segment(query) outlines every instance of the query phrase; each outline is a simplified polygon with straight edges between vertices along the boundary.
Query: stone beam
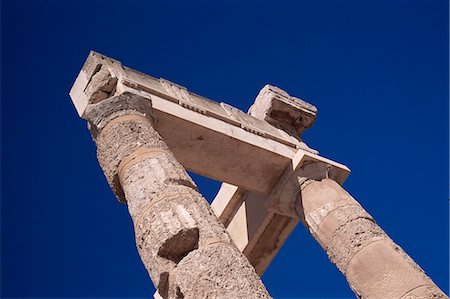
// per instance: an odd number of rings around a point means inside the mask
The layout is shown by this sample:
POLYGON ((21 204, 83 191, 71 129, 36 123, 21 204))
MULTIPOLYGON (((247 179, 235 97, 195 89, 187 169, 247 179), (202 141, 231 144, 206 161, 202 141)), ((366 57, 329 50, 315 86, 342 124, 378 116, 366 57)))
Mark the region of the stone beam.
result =
POLYGON ((153 114, 157 120, 156 128, 179 162, 188 170, 220 181, 240 186, 248 190, 267 195, 288 165, 298 149, 315 152, 297 138, 265 121, 247 114, 236 108, 226 104, 214 102, 189 91, 184 87, 163 79, 157 79, 126 67, 121 62, 91 51, 70 92, 75 106, 80 116, 85 117, 87 105, 93 104, 113 95, 118 95, 128 92, 140 95, 151 100, 153 114))

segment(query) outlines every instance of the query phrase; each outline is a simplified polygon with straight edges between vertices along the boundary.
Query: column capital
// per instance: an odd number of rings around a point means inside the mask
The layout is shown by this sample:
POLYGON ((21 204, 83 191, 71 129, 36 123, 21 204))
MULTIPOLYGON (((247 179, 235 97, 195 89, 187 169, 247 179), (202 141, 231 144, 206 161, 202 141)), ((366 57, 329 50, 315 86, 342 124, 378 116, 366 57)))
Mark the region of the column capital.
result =
POLYGON ((299 195, 303 187, 306 186, 309 180, 315 181, 328 178, 333 180, 342 185, 350 173, 350 169, 344 165, 321 156, 307 152, 299 149, 292 159, 292 167, 288 167, 283 175, 269 196, 268 201, 270 204, 269 209, 278 214, 296 218, 302 216, 301 209, 299 206, 299 195))
POLYGON ((118 117, 133 114, 142 116, 147 118, 153 125, 156 121, 151 112, 152 104, 150 96, 146 97, 135 93, 126 91, 121 94, 107 98, 97 103, 87 105, 84 113, 84 117, 89 123, 89 129, 95 140, 99 133, 110 121, 118 117))

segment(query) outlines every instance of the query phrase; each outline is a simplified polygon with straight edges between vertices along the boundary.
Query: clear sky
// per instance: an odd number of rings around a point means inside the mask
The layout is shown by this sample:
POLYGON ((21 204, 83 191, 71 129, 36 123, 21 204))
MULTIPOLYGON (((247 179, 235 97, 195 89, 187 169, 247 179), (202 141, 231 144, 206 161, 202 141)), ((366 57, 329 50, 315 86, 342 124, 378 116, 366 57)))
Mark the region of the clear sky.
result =
MULTIPOLYGON (((271 83, 317 106, 319 113, 316 123, 304 136, 305 142, 325 156, 349 166, 352 172, 344 186, 374 217, 382 228, 415 259, 445 292, 449 291, 448 154, 448 2, 441 0, 403 0, 279 1, 267 2, 245 1, 219 2, 194 1, 189 3, 170 1, 32 1, 1 1, 1 297, 150 297, 155 290, 137 254, 131 221, 125 206, 116 201, 97 163, 94 144, 83 120, 79 119, 68 95, 70 88, 91 48, 121 61, 126 65, 157 77, 164 77, 211 99, 226 102, 246 111, 264 84, 271 83)), ((349 298, 353 296, 345 280, 304 227, 299 225, 262 278, 270 293, 277 298, 349 298)), ((211 202, 220 183, 195 176, 201 191, 211 202)))

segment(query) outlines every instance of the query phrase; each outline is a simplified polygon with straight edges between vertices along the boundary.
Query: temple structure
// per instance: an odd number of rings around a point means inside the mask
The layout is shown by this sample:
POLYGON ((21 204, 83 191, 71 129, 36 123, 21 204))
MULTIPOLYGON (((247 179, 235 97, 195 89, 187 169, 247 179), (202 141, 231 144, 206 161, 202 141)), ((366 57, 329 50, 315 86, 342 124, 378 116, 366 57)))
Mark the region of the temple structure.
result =
POLYGON ((126 67, 116 60, 91 51, 73 86, 70 94, 79 116, 87 120, 89 129, 97 146, 98 160, 108 182, 120 202, 126 203, 133 220, 138 251, 152 281, 157 289, 156 298, 271 298, 260 278, 297 223, 303 223, 345 277, 358 298, 448 298, 424 272, 376 223, 369 213, 341 186, 350 172, 346 166, 321 156, 301 140, 301 134, 315 122, 317 110, 314 106, 290 95, 277 87, 267 85, 261 91, 247 113, 225 103, 218 103, 190 92, 184 87, 163 79, 157 79, 126 67), (211 207, 202 196, 185 169, 224 182, 211 207))

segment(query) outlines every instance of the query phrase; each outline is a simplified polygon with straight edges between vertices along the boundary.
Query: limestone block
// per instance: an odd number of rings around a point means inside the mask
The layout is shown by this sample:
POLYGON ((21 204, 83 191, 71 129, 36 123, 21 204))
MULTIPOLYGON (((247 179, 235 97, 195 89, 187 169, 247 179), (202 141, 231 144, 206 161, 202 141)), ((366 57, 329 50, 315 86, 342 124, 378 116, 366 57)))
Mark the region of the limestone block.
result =
POLYGON ((250 108, 248 114, 257 118, 265 120, 276 127, 280 128, 298 137, 299 137, 304 130, 312 126, 316 118, 318 108, 298 98, 290 96, 289 94, 277 87, 270 85, 266 85, 259 93, 255 100, 254 104, 250 108))
MULTIPOLYGON (((229 233, 233 236, 233 240, 237 247, 243 253, 249 243, 249 239, 251 240, 253 236, 249 234, 249 225, 248 221, 251 219, 247 219, 247 210, 246 203, 243 201, 239 208, 233 216, 231 220, 227 225, 227 229, 229 233)), ((261 223, 255 223, 257 225, 261 223)))

